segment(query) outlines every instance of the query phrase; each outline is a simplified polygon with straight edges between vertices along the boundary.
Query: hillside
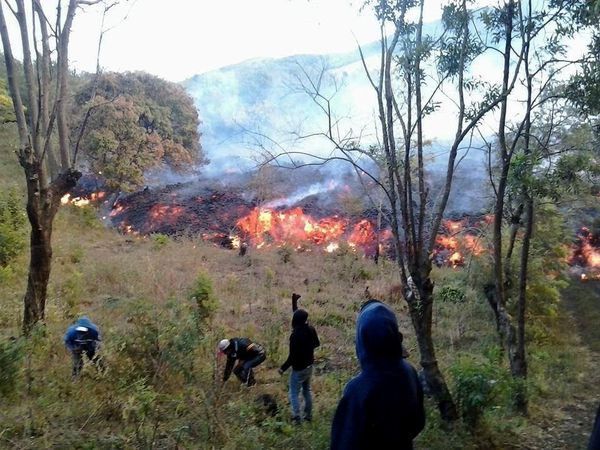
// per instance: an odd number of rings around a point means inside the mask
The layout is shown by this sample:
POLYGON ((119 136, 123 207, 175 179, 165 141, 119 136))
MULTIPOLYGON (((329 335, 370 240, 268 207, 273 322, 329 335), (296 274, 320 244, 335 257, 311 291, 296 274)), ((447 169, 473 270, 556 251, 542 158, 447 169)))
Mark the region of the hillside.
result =
MULTIPOLYGON (((328 118, 307 92, 310 81, 319 83, 321 94, 331 100, 332 119, 341 135, 359 136, 364 147, 378 143, 374 124, 377 116, 375 94, 366 76, 358 50, 347 54, 300 55, 276 59, 255 59, 197 75, 182 83, 197 105, 201 120, 202 145, 211 163, 201 169, 200 178, 210 177, 225 183, 230 175, 251 170, 262 161, 267 152, 274 154, 289 151, 324 156, 332 154, 331 143, 314 135, 326 130, 328 118)), ((449 217, 488 211, 491 195, 487 180, 487 159, 478 140, 474 139, 461 148, 452 192, 447 210, 449 217)), ((428 174, 432 196, 435 201, 441 180, 446 171, 446 159, 450 138, 446 115, 451 105, 447 105, 428 120, 429 133, 425 137, 430 141, 425 147, 428 174)), ((375 41, 362 49, 369 68, 376 74, 379 43, 375 41)), ((333 177, 349 170, 350 166, 341 169, 339 162, 330 171, 333 177)), ((309 160, 308 156, 296 154, 293 158, 299 160, 309 160)), ((173 178, 164 173, 162 180, 172 182, 173 178)), ((372 163, 363 162, 364 167, 372 171, 372 163)), ((437 24, 431 23, 426 27, 432 31, 437 24)), ((288 159, 282 158, 283 165, 288 159)))
MULTIPOLYGON (((353 343, 356 313, 367 285, 372 294, 388 302, 397 313, 411 363, 418 366, 418 354, 410 320, 397 294, 395 268, 393 262, 367 260, 348 250, 326 255, 316 248, 299 253, 289 248, 251 250, 244 256, 193 238, 172 239, 160 234, 143 238, 124 236, 101 225, 92 207, 79 208, 71 205, 61 209, 55 226, 54 261, 45 327, 36 330, 29 342, 8 339, 18 335, 27 259, 24 251, 13 263, 0 284, 3 306, 0 310, 0 360, 3 366, 0 396, 0 447, 20 449, 61 448, 128 448, 327 449, 331 418, 344 385, 358 369, 353 343), (286 356, 290 322, 290 293, 302 292, 302 304, 321 337, 313 389, 315 393, 315 420, 299 433, 290 425, 286 393, 287 376, 280 377, 276 370, 286 356), (266 346, 269 358, 257 371, 258 385, 250 389, 240 388, 232 379, 222 387, 219 381, 224 362, 215 356, 215 345, 221 338, 247 335, 266 346), (104 372, 86 364, 81 380, 70 381, 71 360, 61 341, 66 327, 81 314, 89 315, 102 328, 104 372), (201 305, 208 318, 200 320, 198 306, 191 298, 201 279, 209 279, 216 302, 201 305), (268 415, 256 400, 261 394, 272 394, 280 408, 275 416, 268 415)), ((461 422, 449 430, 441 423, 434 402, 427 400, 427 428, 416 441, 416 449, 441 449, 584 448, 597 398, 597 360, 575 332, 577 324, 561 305, 554 316, 538 319, 530 329, 530 418, 520 418, 511 410, 512 386, 504 360, 500 355, 492 315, 481 294, 468 287, 468 281, 478 275, 475 263, 468 270, 438 269, 433 273, 438 294, 447 286, 461 291, 462 297, 438 295, 434 313, 435 335, 440 363, 454 392, 474 369, 483 376, 493 392, 485 405, 481 425, 472 432, 461 422)), ((1 189, 14 184, 23 187, 8 138, 0 144, 1 189)), ((577 284, 577 298, 570 301, 588 301, 597 284, 577 284)))

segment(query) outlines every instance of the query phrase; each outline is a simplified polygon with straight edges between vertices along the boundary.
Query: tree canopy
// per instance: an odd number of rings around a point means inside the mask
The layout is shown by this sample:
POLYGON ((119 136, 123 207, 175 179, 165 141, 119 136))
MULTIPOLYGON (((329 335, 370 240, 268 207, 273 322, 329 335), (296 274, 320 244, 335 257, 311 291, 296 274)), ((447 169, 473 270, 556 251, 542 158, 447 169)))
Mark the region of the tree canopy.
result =
POLYGON ((144 184, 144 171, 162 165, 180 171, 189 168, 192 164, 203 162, 198 129, 199 121, 198 114, 192 100, 182 86, 142 72, 108 73, 87 79, 75 95, 74 116, 78 125, 74 127, 72 139, 90 170, 102 173, 111 187, 123 190, 132 190, 144 184))

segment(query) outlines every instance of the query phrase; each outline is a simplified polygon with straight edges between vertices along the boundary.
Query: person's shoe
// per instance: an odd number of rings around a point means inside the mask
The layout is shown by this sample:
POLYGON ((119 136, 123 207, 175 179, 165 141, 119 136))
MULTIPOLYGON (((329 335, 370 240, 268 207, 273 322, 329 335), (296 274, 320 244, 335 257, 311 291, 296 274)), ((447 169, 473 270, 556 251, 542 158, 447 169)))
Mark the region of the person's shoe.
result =
POLYGON ((308 423, 312 422, 312 417, 304 417, 304 419, 302 419, 306 422, 310 422, 308 423))
POLYGON ((301 424, 301 422, 300 417, 296 417, 296 416, 291 418, 291 423, 296 426, 301 424))

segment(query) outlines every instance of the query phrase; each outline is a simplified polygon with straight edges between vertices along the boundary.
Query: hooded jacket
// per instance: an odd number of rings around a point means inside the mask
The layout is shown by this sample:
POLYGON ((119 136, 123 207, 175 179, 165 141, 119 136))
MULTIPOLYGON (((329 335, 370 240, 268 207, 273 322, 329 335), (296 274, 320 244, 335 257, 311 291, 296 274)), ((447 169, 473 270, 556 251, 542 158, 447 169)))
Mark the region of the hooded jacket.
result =
POLYGON ((402 338, 394 312, 382 302, 372 302, 365 306, 358 318, 356 330, 356 351, 362 371, 347 384, 336 411, 332 425, 331 450, 360 450, 365 449, 392 450, 413 449, 412 441, 424 427, 425 417, 423 402, 423 393, 416 371, 402 356, 402 338))
POLYGON ((308 313, 302 309, 297 309, 294 313, 292 319, 292 331, 289 341, 289 354, 287 359, 280 368, 284 373, 290 366, 296 371, 303 370, 314 363, 314 349, 320 346, 320 342, 316 330, 307 322, 308 318, 308 313))
POLYGON ((75 350, 82 350, 95 349, 97 341, 101 340, 98 326, 91 322, 91 321, 87 316, 83 316, 76 321, 77 322, 68 328, 64 336, 64 341, 67 348, 72 351, 75 350), (87 328, 87 332, 77 331, 78 326, 87 328))

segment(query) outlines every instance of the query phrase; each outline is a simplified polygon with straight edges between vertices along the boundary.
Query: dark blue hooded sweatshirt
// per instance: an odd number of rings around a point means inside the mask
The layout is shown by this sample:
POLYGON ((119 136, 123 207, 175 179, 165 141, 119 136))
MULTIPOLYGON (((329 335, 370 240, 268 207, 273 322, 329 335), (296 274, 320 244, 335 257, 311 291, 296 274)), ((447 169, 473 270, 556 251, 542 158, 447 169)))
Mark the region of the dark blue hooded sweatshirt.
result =
POLYGON ((365 449, 390 450, 413 449, 412 441, 424 427, 425 421, 422 390, 416 371, 402 356, 402 338, 394 312, 382 302, 372 302, 363 309, 358 318, 356 332, 356 351, 362 371, 348 383, 336 411, 332 425, 331 450, 361 450, 365 449))
POLYGON ((68 328, 64 337, 65 346, 70 350, 81 349, 86 350, 96 348, 96 342, 101 340, 100 337, 99 328, 93 323, 90 320, 87 316, 82 316, 76 323, 68 328), (77 331, 76 327, 84 327, 88 329, 88 332, 77 331), (82 345, 80 341, 87 341, 87 343, 82 345))

